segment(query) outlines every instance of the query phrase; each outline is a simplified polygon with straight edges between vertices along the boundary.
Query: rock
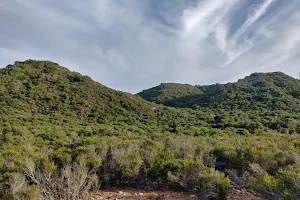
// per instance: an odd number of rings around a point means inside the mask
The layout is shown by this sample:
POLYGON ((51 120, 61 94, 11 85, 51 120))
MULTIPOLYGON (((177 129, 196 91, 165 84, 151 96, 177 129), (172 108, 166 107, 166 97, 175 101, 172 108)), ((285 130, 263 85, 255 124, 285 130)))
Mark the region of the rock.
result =
POLYGON ((145 195, 143 193, 139 193, 140 197, 141 196, 145 195))
POLYGON ((194 195, 190 195, 191 198, 196 198, 198 196, 194 195))
POLYGON ((123 194, 123 192, 121 191, 119 191, 119 194, 123 194))

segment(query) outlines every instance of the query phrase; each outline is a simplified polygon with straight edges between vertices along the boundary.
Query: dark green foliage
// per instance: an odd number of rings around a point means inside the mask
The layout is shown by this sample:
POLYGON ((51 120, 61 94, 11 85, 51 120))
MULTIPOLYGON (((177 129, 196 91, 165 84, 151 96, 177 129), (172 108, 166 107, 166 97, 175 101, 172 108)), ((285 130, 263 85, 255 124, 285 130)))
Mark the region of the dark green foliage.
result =
POLYGON ((138 93, 138 95, 147 100, 152 102, 161 103, 170 100, 170 101, 176 99, 183 97, 190 96, 198 94, 202 94, 202 91, 198 88, 191 85, 186 84, 166 83, 161 83, 160 85, 147 90, 141 91, 143 92, 138 93))

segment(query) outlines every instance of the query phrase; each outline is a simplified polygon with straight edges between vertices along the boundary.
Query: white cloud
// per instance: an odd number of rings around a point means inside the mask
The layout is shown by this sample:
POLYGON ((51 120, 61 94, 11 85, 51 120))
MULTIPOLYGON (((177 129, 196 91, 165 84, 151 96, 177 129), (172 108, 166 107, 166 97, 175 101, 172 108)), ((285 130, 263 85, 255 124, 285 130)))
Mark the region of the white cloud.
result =
POLYGON ((161 0, 88 0, 84 1, 76 0, 54 0, 50 1, 36 0, 1 0, 0 5, 0 63, 3 67, 17 60, 23 60, 27 58, 52 60, 71 69, 90 76, 100 82, 113 88, 132 92, 136 92, 163 82, 178 82, 196 84, 205 84, 219 82, 233 81, 255 71, 270 71, 281 70, 292 75, 296 76, 299 69, 294 65, 299 62, 300 26, 300 1, 296 0, 283 1, 273 0, 161 0))
POLYGON ((248 28, 252 25, 261 17, 265 14, 267 10, 276 0, 266 0, 253 12, 255 13, 251 14, 242 26, 242 27, 237 30, 233 37, 234 40, 238 39, 248 28))

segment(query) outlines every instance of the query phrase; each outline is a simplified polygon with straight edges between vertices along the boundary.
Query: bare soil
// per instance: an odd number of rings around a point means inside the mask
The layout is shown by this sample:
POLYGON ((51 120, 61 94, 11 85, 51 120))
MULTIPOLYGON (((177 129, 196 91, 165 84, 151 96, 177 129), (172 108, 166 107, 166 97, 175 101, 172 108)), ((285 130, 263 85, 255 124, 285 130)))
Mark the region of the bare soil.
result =
MULTIPOLYGON (((203 197, 199 197, 195 194, 186 192, 176 191, 152 191, 132 189, 111 188, 104 190, 87 194, 85 200, 109 200, 107 199, 116 200, 194 200, 198 199, 202 200, 209 199, 213 199, 211 198, 203 197)), ((232 189, 227 199, 230 200, 263 200, 263 199, 251 193, 250 193, 243 189, 232 189)))

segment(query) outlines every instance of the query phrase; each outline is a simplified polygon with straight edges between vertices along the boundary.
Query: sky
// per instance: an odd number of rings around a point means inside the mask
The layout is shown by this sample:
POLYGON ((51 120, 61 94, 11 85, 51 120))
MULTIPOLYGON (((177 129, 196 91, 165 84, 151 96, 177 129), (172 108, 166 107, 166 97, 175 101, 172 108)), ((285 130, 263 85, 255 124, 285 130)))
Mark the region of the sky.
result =
POLYGON ((111 88, 133 93, 167 82, 172 82, 202 85, 207 84, 233 82, 254 72, 264 72, 281 71, 296 78, 300 71, 300 0, 294 0, 0 0, 0 64, 1 68, 9 64, 27 59, 50 60, 70 69, 91 77, 95 80, 111 88))

